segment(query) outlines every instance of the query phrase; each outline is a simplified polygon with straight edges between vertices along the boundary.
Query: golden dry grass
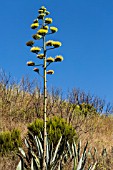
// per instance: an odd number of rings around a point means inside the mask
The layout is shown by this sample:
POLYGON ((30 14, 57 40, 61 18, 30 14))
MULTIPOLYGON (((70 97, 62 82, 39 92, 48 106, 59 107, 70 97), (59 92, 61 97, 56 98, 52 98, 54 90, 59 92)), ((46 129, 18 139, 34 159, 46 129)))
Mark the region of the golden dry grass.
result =
MULTIPOLYGON (((113 153, 113 116, 100 116, 99 114, 91 112, 88 116, 84 116, 83 114, 79 114, 77 110, 70 105, 70 103, 63 102, 59 99, 58 95, 54 96, 52 96, 48 94, 47 115, 49 116, 58 115, 64 118, 70 123, 74 126, 78 134, 79 140, 83 141, 82 142, 83 147, 87 140, 89 141, 89 147, 92 147, 92 151, 94 147, 96 147, 98 154, 98 159, 100 160, 100 164, 97 170, 112 170, 113 168, 113 163, 112 159, 113 153), (108 157, 104 160, 104 164, 101 155, 103 148, 106 148, 108 155, 108 157), (104 165, 104 169, 102 169, 103 167, 104 165)), ((1 86, 0 91, 1 98, 0 101, 0 131, 11 130, 15 128, 21 129, 20 130, 22 139, 24 138, 27 133, 27 125, 38 117, 42 117, 43 113, 43 96, 39 94, 35 93, 32 94, 17 90, 15 91, 9 91, 1 86)), ((18 157, 14 154, 12 153, 8 155, 3 157, 0 157, 0 170, 11 170, 15 169, 16 166, 18 161, 18 157)))

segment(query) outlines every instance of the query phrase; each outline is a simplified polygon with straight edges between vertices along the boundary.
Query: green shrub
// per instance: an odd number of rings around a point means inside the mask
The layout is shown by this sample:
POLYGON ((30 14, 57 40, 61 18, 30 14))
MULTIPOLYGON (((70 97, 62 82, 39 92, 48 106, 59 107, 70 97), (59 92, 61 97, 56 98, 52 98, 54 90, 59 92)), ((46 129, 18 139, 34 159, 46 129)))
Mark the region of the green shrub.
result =
POLYGON ((17 129, 13 129, 15 130, 2 132, 0 134, 0 154, 4 154, 10 152, 10 151, 14 151, 14 150, 18 149, 19 146, 21 146, 21 142, 20 131, 17 129))
POLYGON ((97 115, 98 113, 97 114, 96 110, 93 105, 85 103, 81 103, 83 104, 76 105, 75 110, 80 113, 80 114, 85 116, 85 117, 93 115, 97 115))
MULTIPOLYGON (((75 129, 71 126, 73 125, 68 124, 65 119, 58 117, 54 116, 56 117, 50 118, 48 118, 47 121, 47 132, 48 138, 51 143, 52 141, 55 146, 62 135, 64 141, 68 141, 72 142, 74 140, 72 139, 77 140, 77 135, 75 129)), ((35 135, 41 136, 40 135, 40 131, 43 135, 43 120, 41 119, 36 119, 36 121, 28 125, 28 130, 34 134, 35 135)))

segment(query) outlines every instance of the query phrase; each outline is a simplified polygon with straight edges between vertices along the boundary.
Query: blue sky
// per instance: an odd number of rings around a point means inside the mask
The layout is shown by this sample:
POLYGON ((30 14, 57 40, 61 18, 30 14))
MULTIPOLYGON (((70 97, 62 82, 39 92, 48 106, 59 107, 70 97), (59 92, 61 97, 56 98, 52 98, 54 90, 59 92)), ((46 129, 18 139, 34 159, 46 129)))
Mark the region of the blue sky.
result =
MULTIPOLYGON (((35 55, 30 53, 29 48, 24 44, 29 40, 31 40, 34 33, 35 32, 29 28, 32 22, 38 15, 38 9, 43 5, 49 10, 53 19, 53 25, 58 27, 59 31, 55 34, 51 35, 49 39, 53 39, 58 40, 62 42, 62 47, 48 53, 48 56, 54 56, 58 54, 62 54, 65 60, 61 63, 56 63, 50 66, 50 69, 55 69, 55 74, 51 76, 48 76, 48 87, 52 86, 59 87, 66 91, 66 89, 79 88, 87 92, 89 92, 107 100, 113 103, 113 0, 68 0, 57 1, 47 0, 11 0, 9 1, 1 1, 0 6, 0 22, 1 20, 0 35, 1 40, 0 43, 0 68, 2 68, 8 73, 9 73, 19 81, 23 75, 29 75, 33 80, 37 75, 32 70, 26 66, 26 62, 30 60, 37 61, 35 55)), ((38 77, 39 81, 42 81, 40 77, 38 77)))

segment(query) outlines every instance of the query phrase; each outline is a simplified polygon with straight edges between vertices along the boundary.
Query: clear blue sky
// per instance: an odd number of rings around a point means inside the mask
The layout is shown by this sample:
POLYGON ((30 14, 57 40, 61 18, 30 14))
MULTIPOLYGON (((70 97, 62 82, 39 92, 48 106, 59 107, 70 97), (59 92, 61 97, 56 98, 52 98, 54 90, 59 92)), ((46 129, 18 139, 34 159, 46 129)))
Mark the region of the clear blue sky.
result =
MULTIPOLYGON (((36 18, 38 14, 38 10, 43 4, 51 13, 50 17, 54 18, 53 19, 53 25, 59 27, 59 32, 51 36, 50 35, 50 39, 58 40, 62 42, 62 46, 57 50, 49 52, 48 56, 50 55, 54 57, 55 55, 60 54, 64 56, 64 61, 61 63, 56 63, 50 66, 50 69, 55 69, 55 74, 48 77, 48 86, 52 85, 56 87, 60 87, 65 90, 69 88, 71 89, 74 87, 79 88, 85 91, 98 96, 102 98, 106 98, 108 101, 113 102, 113 0, 56 0, 58 1, 50 0, 9 0, 5 1, 0 1, 0 20, 1 24, 0 31, 0 68, 3 68, 8 74, 9 72, 19 81, 23 75, 28 75, 32 78, 38 76, 32 70, 26 66, 26 62, 30 60, 37 61, 35 55, 30 53, 29 48, 25 44, 31 37, 34 31, 30 29, 30 25, 35 18, 36 18)), ((41 81, 41 78, 38 79, 41 81)))

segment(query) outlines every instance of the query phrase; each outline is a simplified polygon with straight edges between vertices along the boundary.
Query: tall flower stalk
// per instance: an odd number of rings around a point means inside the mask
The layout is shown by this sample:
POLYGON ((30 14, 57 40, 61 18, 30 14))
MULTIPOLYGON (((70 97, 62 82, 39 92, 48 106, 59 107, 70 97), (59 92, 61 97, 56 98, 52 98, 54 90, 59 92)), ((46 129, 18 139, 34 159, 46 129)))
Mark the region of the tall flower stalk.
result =
POLYGON ((58 30, 59 29, 53 26, 49 26, 52 24, 52 18, 47 17, 50 13, 43 5, 38 11, 38 16, 33 22, 31 25, 31 29, 36 30, 38 31, 31 37, 34 39, 29 41, 25 44, 30 47, 32 48, 30 50, 33 54, 34 52, 39 60, 43 60, 43 63, 36 64, 36 63, 32 61, 28 61, 27 64, 29 66, 35 67, 33 70, 40 75, 43 79, 44 96, 43 101, 44 99, 43 108, 43 114, 44 128, 43 139, 44 137, 43 150, 43 170, 46 170, 47 168, 47 162, 46 164, 47 158, 47 142, 46 144, 47 139, 46 122, 46 114, 47 96, 47 79, 46 77, 48 73, 49 75, 54 74, 54 71, 52 70, 47 70, 47 68, 51 63, 55 62, 59 62, 63 61, 63 57, 61 55, 57 55, 55 58, 51 57, 48 57, 47 59, 47 51, 50 50, 60 47, 62 45, 61 42, 57 41, 51 40, 46 41, 46 36, 52 34, 56 33, 58 30), (36 46, 34 46, 35 42, 33 41, 36 41, 41 40, 42 38, 42 47, 36 46), (40 69, 35 66, 41 66, 43 70, 43 74, 40 73, 40 69))

